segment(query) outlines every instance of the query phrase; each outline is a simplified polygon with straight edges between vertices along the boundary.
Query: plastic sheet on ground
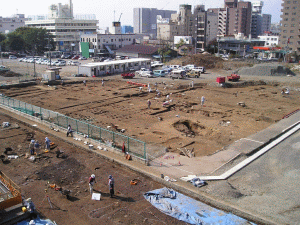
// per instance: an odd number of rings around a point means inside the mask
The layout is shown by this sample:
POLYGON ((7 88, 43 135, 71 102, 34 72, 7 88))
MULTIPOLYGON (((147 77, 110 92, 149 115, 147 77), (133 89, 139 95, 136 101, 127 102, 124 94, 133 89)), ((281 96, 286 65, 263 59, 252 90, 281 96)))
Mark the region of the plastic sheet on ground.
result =
MULTIPOLYGON (((37 218, 32 221, 34 221, 34 225, 57 225, 56 223, 51 221, 52 220, 47 219, 43 219, 37 218)), ((28 220, 27 221, 23 221, 16 224, 18 225, 29 225, 30 223, 30 221, 28 220)))
POLYGON ((184 195, 167 188, 163 188, 148 192, 144 194, 145 199, 162 212, 177 219, 191 224, 202 225, 214 224, 215 225, 221 225, 223 224, 230 225, 253 224, 244 219, 234 215, 230 213, 227 213, 209 206, 184 195))

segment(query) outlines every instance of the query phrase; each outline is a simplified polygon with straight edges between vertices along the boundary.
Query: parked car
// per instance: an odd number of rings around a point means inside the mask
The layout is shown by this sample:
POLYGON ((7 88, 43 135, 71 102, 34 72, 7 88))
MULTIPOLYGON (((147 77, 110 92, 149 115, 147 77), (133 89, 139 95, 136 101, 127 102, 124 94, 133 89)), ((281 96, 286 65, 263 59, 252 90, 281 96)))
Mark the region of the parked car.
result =
POLYGON ((83 74, 73 74, 72 77, 87 77, 87 75, 83 74))
POLYGON ((87 58, 83 56, 79 57, 79 60, 87 60, 87 58))
POLYGON ((184 67, 186 71, 190 71, 195 68, 195 65, 191 64, 185 66, 184 67))
POLYGON ((192 70, 193 71, 191 71, 187 73, 187 77, 192 77, 199 78, 201 74, 201 72, 192 70))
POLYGON ((155 62, 151 62, 151 68, 160 67, 158 66, 163 66, 164 64, 159 61, 153 61, 155 62))
POLYGON ((69 61, 68 60, 67 65, 72 65, 73 61, 69 61))
POLYGON ((185 79, 186 77, 186 71, 184 70, 173 70, 169 75, 170 78, 175 79, 185 79))
POLYGON ((81 64, 80 62, 76 61, 72 61, 71 65, 73 66, 77 66, 81 64))
POLYGON ((100 62, 100 58, 98 57, 93 57, 92 60, 92 62, 100 62))
POLYGON ((155 77, 153 72, 151 71, 145 71, 139 76, 141 77, 145 77, 150 78, 155 77))
POLYGON ((205 71, 205 67, 194 67, 196 68, 192 69, 192 71, 201 72, 201 73, 205 73, 206 69, 205 71))
POLYGON ((13 55, 11 55, 10 54, 9 59, 17 59, 17 57, 13 55))
POLYGON ((169 65, 169 68, 172 68, 174 71, 174 69, 178 69, 182 66, 178 65, 169 65))
POLYGON ((135 72, 135 75, 138 76, 142 76, 143 73, 147 73, 151 71, 150 70, 145 68, 141 68, 140 70, 135 72))
POLYGON ((64 61, 58 61, 56 64, 56 66, 66 66, 66 62, 64 61))
POLYGON ((80 56, 73 56, 72 59, 74 60, 79 59, 80 56))
POLYGON ((161 77, 165 77, 167 73, 165 70, 155 70, 153 71, 154 75, 154 76, 161 77))

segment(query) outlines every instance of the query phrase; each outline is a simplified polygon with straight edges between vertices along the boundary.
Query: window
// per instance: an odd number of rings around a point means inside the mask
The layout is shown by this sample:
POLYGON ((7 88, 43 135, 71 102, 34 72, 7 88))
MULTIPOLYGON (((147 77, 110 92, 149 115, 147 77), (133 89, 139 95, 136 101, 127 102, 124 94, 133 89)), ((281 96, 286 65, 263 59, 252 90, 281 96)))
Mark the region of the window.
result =
POLYGON ((294 33, 294 30, 291 30, 290 33, 294 33))
POLYGON ((295 21, 295 18, 292 18, 291 21, 295 21))
POLYGON ((293 1, 293 4, 297 4, 297 1, 293 1))
POLYGON ((113 39, 111 39, 111 42, 113 42, 113 39))
POLYGON ((287 33, 287 30, 283 30, 283 33, 287 33))
POLYGON ((284 23, 284 27, 287 27, 289 25, 285 24, 284 23))
POLYGON ((295 24, 291 24, 291 27, 295 27, 295 24))
POLYGON ((297 9, 297 7, 293 7, 293 9, 297 9))
POLYGON ((289 13, 285 13, 285 15, 289 15, 289 13))
POLYGON ((292 15, 296 15, 295 11, 293 14, 292 12, 292 15))

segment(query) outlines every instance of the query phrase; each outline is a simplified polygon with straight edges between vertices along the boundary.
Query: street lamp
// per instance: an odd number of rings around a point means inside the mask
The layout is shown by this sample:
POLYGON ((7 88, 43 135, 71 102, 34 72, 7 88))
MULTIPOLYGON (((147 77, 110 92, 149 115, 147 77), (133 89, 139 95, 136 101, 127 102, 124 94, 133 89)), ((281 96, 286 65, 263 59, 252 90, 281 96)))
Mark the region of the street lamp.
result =
POLYGON ((221 38, 217 37, 218 47, 218 57, 220 56, 219 47, 219 43, 220 39, 221 38))

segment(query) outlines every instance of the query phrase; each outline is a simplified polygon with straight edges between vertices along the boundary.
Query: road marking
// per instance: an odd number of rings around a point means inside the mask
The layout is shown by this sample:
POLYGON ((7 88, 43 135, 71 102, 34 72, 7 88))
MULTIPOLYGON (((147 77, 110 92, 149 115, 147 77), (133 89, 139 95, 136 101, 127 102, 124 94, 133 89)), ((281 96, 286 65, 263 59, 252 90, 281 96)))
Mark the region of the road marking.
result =
POLYGON ((255 142, 262 144, 264 144, 264 142, 262 142, 250 139, 246 138, 241 138, 243 139, 255 142))

